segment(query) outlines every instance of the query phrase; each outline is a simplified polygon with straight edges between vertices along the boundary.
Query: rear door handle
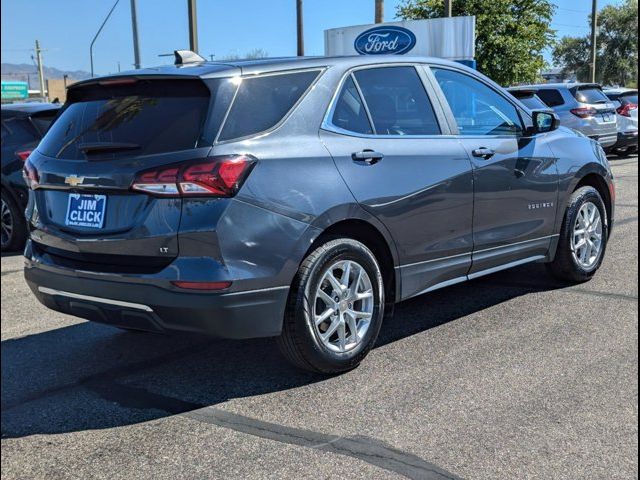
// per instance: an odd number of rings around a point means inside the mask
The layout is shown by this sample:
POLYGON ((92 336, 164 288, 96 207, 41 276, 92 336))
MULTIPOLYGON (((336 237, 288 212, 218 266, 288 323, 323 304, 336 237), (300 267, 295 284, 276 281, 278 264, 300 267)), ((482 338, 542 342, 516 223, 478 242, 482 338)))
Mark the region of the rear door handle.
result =
POLYGON ((494 156, 495 155, 495 151, 491 149, 484 147, 483 147, 473 150, 472 155, 475 157, 482 158, 486 160, 487 160, 494 156))
POLYGON ((384 156, 382 153, 367 149, 362 151, 353 153, 352 158, 354 161, 367 163, 368 164, 372 164, 376 163, 384 158, 384 156))

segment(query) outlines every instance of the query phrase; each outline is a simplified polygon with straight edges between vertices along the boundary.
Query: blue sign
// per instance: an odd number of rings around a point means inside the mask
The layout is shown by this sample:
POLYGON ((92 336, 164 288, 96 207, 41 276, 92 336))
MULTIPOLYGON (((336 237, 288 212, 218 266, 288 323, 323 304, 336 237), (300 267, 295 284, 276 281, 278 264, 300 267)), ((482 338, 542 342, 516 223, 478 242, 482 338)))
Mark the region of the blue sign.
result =
POLYGON ((413 49, 416 43, 416 36, 409 30, 401 27, 393 26, 380 26, 368 30, 360 34, 356 39, 354 43, 355 50, 361 55, 404 54, 413 49))

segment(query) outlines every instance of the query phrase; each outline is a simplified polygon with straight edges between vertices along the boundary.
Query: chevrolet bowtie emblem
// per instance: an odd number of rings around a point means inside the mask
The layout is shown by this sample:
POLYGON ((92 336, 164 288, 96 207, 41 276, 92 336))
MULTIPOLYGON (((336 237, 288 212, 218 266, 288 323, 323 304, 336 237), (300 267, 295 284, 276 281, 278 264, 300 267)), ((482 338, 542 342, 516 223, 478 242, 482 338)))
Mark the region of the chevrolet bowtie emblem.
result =
POLYGON ((75 175, 70 175, 65 178, 65 184, 67 184, 74 187, 79 185, 83 183, 85 179, 85 177, 79 177, 75 175))

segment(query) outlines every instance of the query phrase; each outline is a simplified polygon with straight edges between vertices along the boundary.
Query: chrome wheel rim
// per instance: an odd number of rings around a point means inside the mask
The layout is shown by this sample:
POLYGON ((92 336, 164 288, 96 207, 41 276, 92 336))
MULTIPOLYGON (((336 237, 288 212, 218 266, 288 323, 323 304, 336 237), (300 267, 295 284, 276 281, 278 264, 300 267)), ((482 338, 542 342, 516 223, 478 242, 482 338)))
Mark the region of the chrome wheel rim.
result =
POLYGON ((335 263, 325 272, 316 290, 312 306, 314 327, 319 339, 327 349, 334 352, 343 353, 354 349, 361 343, 370 326, 374 308, 374 295, 371 279, 363 267, 355 261, 349 260, 343 260, 335 263))
POLYGON ((575 260, 582 268, 589 269, 594 267, 599 259, 602 249, 602 244, 603 228, 601 215, 597 206, 591 202, 587 202, 581 206, 574 225, 571 248, 575 260))
POLYGON ((8 204, 2 198, 1 205, 1 242, 2 248, 9 244, 12 238, 14 227, 13 217, 10 209, 8 204))

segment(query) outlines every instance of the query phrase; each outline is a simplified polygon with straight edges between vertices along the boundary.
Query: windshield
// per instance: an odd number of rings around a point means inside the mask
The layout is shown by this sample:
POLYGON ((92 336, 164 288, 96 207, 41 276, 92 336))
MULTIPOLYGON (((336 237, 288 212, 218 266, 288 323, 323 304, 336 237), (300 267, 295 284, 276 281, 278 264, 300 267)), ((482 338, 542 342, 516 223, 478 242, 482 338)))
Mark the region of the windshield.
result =
POLYGON ((138 81, 132 84, 109 86, 96 85, 78 88, 77 92, 70 92, 71 101, 51 127, 38 148, 42 154, 53 157, 79 160, 98 155, 110 158, 132 155, 154 154, 196 148, 200 139, 209 104, 210 91, 202 82, 191 80, 156 80, 152 81, 138 81), (97 145, 102 148, 86 148, 97 145))

